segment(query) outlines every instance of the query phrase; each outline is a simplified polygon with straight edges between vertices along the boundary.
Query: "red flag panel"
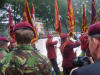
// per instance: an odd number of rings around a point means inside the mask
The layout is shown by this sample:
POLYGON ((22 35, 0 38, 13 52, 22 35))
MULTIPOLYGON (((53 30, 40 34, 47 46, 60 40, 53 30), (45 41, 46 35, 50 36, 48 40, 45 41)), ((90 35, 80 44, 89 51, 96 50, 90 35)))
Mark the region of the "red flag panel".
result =
POLYGON ((55 0, 55 28, 56 32, 58 32, 60 36, 61 32, 61 23, 60 16, 58 8, 57 1, 55 0))
POLYGON ((33 24, 32 18, 30 14, 29 8, 27 0, 25 0, 25 5, 24 10, 23 21, 26 21, 31 24, 34 30, 34 35, 33 40, 36 40, 34 41, 38 40, 37 32, 36 29, 33 24))
POLYGON ((86 10, 86 6, 87 5, 83 4, 83 10, 82 23, 82 32, 87 33, 88 32, 87 25, 87 21, 86 10))
POLYGON ((73 37, 75 25, 75 22, 74 11, 72 3, 72 0, 67 0, 68 4, 68 18, 69 30, 69 34, 72 34, 72 38, 73 37))
POLYGON ((91 9, 92 9, 91 18, 91 24, 93 24, 97 22, 98 21, 97 18, 97 14, 96 9, 95 0, 92 0, 92 4, 91 9))
POLYGON ((9 40, 11 40, 15 38, 14 33, 14 27, 13 20, 11 14, 11 10, 9 6, 9 21, 8 32, 8 36, 9 40))

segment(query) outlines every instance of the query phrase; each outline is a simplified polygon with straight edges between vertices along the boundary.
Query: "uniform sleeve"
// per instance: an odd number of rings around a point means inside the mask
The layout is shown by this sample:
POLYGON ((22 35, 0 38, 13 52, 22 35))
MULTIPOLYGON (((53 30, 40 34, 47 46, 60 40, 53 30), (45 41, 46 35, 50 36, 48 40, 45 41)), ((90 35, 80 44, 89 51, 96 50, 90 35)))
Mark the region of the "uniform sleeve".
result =
POLYGON ((55 45, 59 42, 57 41, 51 41, 47 43, 50 45, 55 45))
POLYGON ((0 71, 1 69, 0 75, 5 74, 6 73, 7 75, 11 75, 9 73, 10 69, 8 68, 11 66, 9 65, 11 60, 12 60, 12 53, 9 53, 4 57, 3 58, 0 62, 0 71), (9 69, 9 71, 7 70, 9 69), (2 73, 3 74, 1 74, 1 73, 2 73))
POLYGON ((74 42, 70 44, 72 48, 78 47, 80 44, 80 43, 76 41, 74 44, 74 42))
POLYGON ((74 70, 71 75, 79 75, 76 70, 74 70))

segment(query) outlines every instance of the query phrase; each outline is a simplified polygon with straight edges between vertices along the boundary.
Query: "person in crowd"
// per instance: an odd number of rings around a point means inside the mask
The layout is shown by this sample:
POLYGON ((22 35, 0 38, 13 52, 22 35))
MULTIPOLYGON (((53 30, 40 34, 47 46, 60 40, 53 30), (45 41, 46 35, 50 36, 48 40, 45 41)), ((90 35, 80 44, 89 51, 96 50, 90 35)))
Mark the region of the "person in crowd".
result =
POLYGON ((79 56, 81 57, 77 57, 73 60, 73 64, 75 67, 71 70, 70 75, 72 75, 72 72, 77 69, 84 66, 91 64, 95 63, 94 62, 92 58, 93 57, 83 56, 79 56))
POLYGON ((89 49, 88 36, 89 35, 83 34, 82 34, 80 38, 81 45, 82 55, 80 56, 86 56, 84 55, 91 57, 89 49))
POLYGON ((67 38, 67 34, 66 33, 62 33, 60 36, 61 40, 61 47, 60 45, 61 55, 63 51, 64 46, 65 48, 65 43, 67 42, 65 42, 67 38))
POLYGON ((2 67, 6 68, 5 67, 4 65, 3 67, 3 61, 8 54, 9 53, 8 46, 8 41, 9 43, 8 38, 4 37, 0 37, 0 75, 3 75, 1 71, 2 67))
POLYGON ((74 53, 73 48, 74 48, 80 45, 80 43, 76 41, 77 42, 73 42, 70 38, 71 38, 70 34, 66 39, 66 42, 65 40, 62 52, 63 61, 62 62, 63 71, 63 75, 69 75, 72 68, 73 68, 72 61, 76 56, 76 53, 74 53))
POLYGON ((17 43, 15 39, 12 39, 10 42, 10 44, 8 48, 10 49, 8 50, 11 50, 18 45, 17 44, 17 43))
POLYGON ((61 75, 57 62, 57 60, 56 57, 57 59, 55 46, 58 42, 59 41, 53 41, 53 36, 52 35, 48 35, 48 38, 46 42, 47 55, 50 60, 56 74, 57 75, 61 75))
POLYGON ((17 42, 17 46, 11 50, 11 51, 3 61, 2 67, 0 68, 0 72, 1 74, 0 75, 50 75, 50 67, 46 60, 36 53, 34 51, 33 47, 31 45, 31 41, 34 35, 33 34, 34 30, 32 26, 29 23, 25 22, 21 22, 17 24, 16 24, 14 28, 15 35, 15 39, 17 42))
POLYGON ((4 37, 0 37, 0 62, 3 58, 4 57, 8 54, 9 51, 8 48, 8 41, 9 43, 8 38, 4 37))
POLYGON ((73 75, 100 75, 100 66, 99 68, 100 64, 100 22, 96 22, 98 23, 93 24, 88 27, 88 35, 89 47, 90 53, 94 60, 95 61, 94 64, 89 64, 91 65, 84 66, 73 71, 72 74, 73 75))

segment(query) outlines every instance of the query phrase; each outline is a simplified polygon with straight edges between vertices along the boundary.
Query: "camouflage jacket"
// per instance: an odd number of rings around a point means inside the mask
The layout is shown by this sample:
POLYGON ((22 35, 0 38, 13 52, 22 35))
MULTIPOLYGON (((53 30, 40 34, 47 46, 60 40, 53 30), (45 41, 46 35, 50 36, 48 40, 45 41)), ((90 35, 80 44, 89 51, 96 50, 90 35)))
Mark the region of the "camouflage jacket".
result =
POLYGON ((0 48, 0 61, 6 56, 8 52, 6 48, 0 48))
POLYGON ((32 46, 28 45, 21 45, 20 47, 20 45, 16 47, 8 54, 7 54, 6 58, 3 59, 1 63, 2 63, 1 66, 2 66, 1 69, 0 67, 1 71, 2 74, 0 75, 50 75, 50 66, 47 62, 47 60, 43 57, 45 56, 41 55, 38 51, 38 53, 34 52, 34 50, 32 46))

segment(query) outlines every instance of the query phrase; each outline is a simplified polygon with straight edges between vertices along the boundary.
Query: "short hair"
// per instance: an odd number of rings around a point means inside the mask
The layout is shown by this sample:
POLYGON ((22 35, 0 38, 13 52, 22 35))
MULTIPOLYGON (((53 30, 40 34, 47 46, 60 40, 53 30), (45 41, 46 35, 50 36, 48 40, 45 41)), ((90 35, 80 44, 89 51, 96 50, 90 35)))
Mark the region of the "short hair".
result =
POLYGON ((98 38, 96 39, 100 40, 100 34, 96 34, 94 35, 89 36, 92 38, 98 38))
POLYGON ((33 37, 33 31, 32 30, 20 29, 18 30, 16 30, 15 33, 15 38, 18 44, 27 44, 31 43, 31 41, 33 37))
POLYGON ((0 48, 3 48, 7 46, 8 41, 2 40, 0 40, 0 48))
POLYGON ((69 34, 69 37, 72 37, 73 35, 73 33, 71 31, 69 34))

